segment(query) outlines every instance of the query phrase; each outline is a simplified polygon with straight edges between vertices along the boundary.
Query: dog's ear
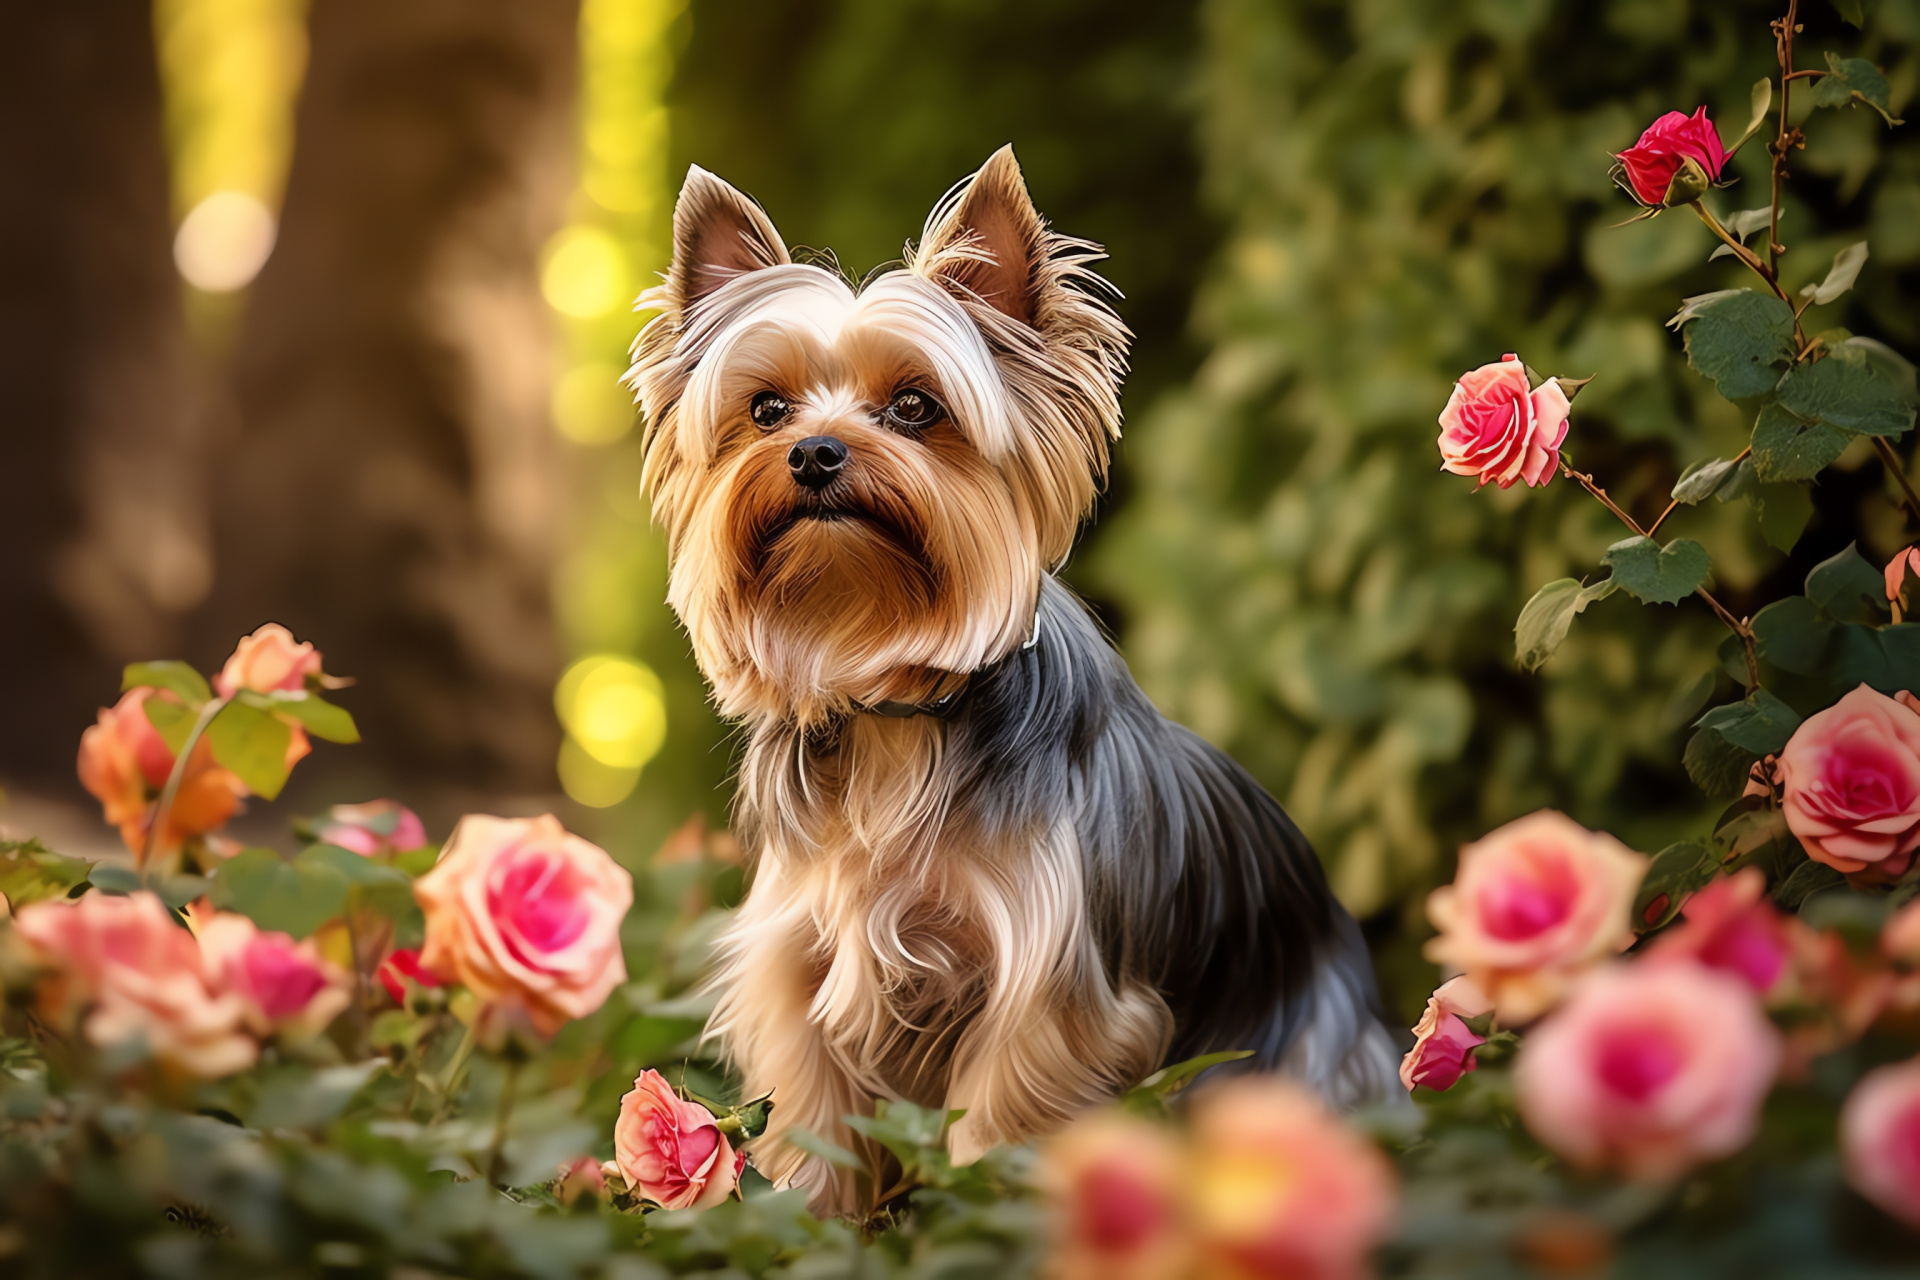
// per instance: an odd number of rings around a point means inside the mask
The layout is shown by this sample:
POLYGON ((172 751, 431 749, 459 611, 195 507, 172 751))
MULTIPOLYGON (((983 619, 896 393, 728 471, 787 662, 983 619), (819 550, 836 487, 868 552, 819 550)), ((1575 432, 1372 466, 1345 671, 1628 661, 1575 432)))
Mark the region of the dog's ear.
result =
POLYGON ((691 166, 678 198, 673 217, 674 255, 667 282, 668 297, 681 315, 733 278, 753 271, 790 262, 789 254, 774 226, 757 203, 716 176, 696 166, 691 166))
POLYGON ((1047 235, 1045 222, 1034 208, 1010 144, 998 150, 977 172, 950 191, 930 215, 914 265, 916 270, 941 283, 975 295, 1004 314, 1031 326, 1035 324, 1047 235))

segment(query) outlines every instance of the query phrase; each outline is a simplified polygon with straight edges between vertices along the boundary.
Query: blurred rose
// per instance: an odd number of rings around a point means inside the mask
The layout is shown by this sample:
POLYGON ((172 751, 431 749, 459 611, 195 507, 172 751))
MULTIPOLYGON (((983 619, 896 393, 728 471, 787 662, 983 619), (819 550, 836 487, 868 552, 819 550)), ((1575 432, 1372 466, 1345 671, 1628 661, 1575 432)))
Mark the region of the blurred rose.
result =
POLYGON ((1441 934, 1427 945, 1427 957, 1446 967, 1461 970, 1492 1000, 1502 1022, 1519 1025, 1550 1008, 1574 976, 1632 943, 1631 904, 1649 860, 1605 834, 1588 831, 1559 812, 1542 811, 1505 825, 1461 850, 1455 881, 1430 894, 1427 913, 1441 934))
POLYGON ((1813 1059, 1855 1042, 1884 1014, 1895 993, 1895 976, 1883 965, 1861 962, 1838 932, 1813 930, 1797 920, 1790 920, 1787 934, 1790 946, 1786 975, 1769 993, 1768 1005, 1789 1011, 1785 1057, 1781 1074, 1788 1079, 1804 1079, 1813 1059))
POLYGON ((177 702, 173 694, 139 686, 126 692, 112 709, 99 709, 97 723, 83 733, 76 769, 83 786, 102 803, 105 820, 119 827, 124 844, 137 855, 155 855, 176 852, 187 839, 218 829, 234 815, 247 789, 237 776, 213 762, 210 746, 204 739, 196 745, 177 792, 165 828, 150 850, 145 849, 153 805, 173 769, 175 757, 145 714, 145 705, 150 697, 177 702))
POLYGON ((40 984, 38 1002, 42 1015, 63 1028, 84 1014, 83 1031, 90 1043, 103 1048, 140 1040, 158 1060, 188 1075, 210 1079, 245 1069, 255 1061, 259 1046, 241 1028, 244 1009, 238 997, 218 992, 209 982, 193 935, 177 925, 155 894, 143 892, 123 897, 95 891, 76 899, 53 899, 26 905, 15 916, 15 929, 53 973, 40 984))
POLYGON ((715 1118, 704 1106, 680 1099, 656 1070, 647 1069, 635 1081, 634 1088, 622 1098, 614 1132, 617 1165, 634 1193, 668 1209, 703 1208, 725 1201, 736 1187, 745 1156, 737 1155, 717 1127, 715 1118))
POLYGON ((1869 873, 1868 878, 1885 880, 1904 874, 1920 841, 1920 714, 1863 684, 1826 710, 1809 717, 1796 730, 1777 760, 1783 813, 1789 828, 1813 859, 1847 874, 1869 873))
POLYGON ((1775 986, 1785 968, 1791 945, 1787 919, 1765 898, 1766 878, 1758 868, 1749 867, 1731 877, 1714 880, 1689 898, 1681 910, 1686 923, 1661 935, 1651 950, 1649 959, 1684 958, 1737 975, 1763 995, 1775 986))
POLYGON ((1492 481, 1504 490, 1518 480, 1533 488, 1548 483, 1559 463, 1558 449, 1568 430, 1569 399, 1555 378, 1532 390, 1524 366, 1514 354, 1506 354, 1500 362, 1488 364, 1461 376, 1439 418, 1442 431, 1438 441, 1445 472, 1478 478, 1482 486, 1492 481))
POLYGON ((377 971, 377 978, 396 1002, 404 1006, 406 1002, 406 983, 410 981, 422 987, 435 988, 444 985, 445 979, 420 964, 421 953, 417 948, 392 951, 382 962, 377 971))
POLYGON ((604 1200, 608 1194, 607 1183, 600 1161, 591 1156, 581 1156, 575 1160, 560 1165, 553 1190, 556 1198, 564 1205, 571 1205, 585 1196, 604 1200))
POLYGON ((434 868, 415 883, 415 894, 425 913, 427 937, 420 964, 448 979, 462 983, 485 1003, 502 1010, 523 1009, 538 1032, 549 1036, 567 1021, 593 1013, 626 977, 618 932, 632 898, 631 877, 603 849, 565 831, 552 815, 518 821, 469 814, 456 827, 434 868))
POLYGON ((1369 1141, 1350 1130, 1302 1086, 1274 1076, 1244 1076, 1203 1091, 1193 1105, 1193 1152, 1188 1174, 1188 1199, 1198 1248, 1207 1274, 1325 1280, 1365 1275, 1370 1251, 1384 1238, 1393 1211, 1394 1177, 1387 1160, 1369 1141))
POLYGON ((1920 898, 1915 898, 1897 911, 1883 928, 1880 938, 1881 949, 1887 956, 1913 966, 1920 966, 1920 898))
MULTIPOLYGON (((1920 581, 1920 545, 1908 548, 1889 561, 1885 568, 1885 591, 1887 600, 1902 612, 1910 612, 1915 601, 1907 594, 1907 584, 1910 573, 1915 581, 1920 581)), ((1901 620, 1897 612, 1894 621, 1901 620)))
MULTIPOLYGON (((1678 111, 1667 112, 1647 128, 1634 146, 1617 155, 1636 198, 1645 206, 1664 206, 1674 178, 1690 158, 1696 162, 1707 180, 1718 181, 1726 156, 1716 130, 1701 105, 1691 118, 1678 111)), ((1695 192, 1675 203, 1688 203, 1699 195, 1695 192)))
POLYGON ((198 936, 206 970, 215 988, 239 996, 245 1007, 248 1024, 262 1037, 282 1030, 305 1036, 319 1035, 350 1004, 352 987, 350 976, 322 957, 311 941, 298 943, 285 933, 260 931, 246 915, 208 910, 189 915, 198 936))
POLYGON ((1897 1065, 1883 1066, 1867 1074, 1850 1093, 1840 1116, 1840 1137, 1848 1181, 1865 1197, 1909 1225, 1920 1230, 1920 1057, 1897 1065))
POLYGON ((368 857, 421 849, 428 841, 422 822, 411 810, 390 799, 379 799, 356 805, 335 805, 328 811, 327 820, 318 833, 319 840, 368 857))
POLYGON ((241 640, 214 680, 214 688, 223 697, 231 697, 242 688, 261 693, 304 690, 308 676, 316 676, 322 673, 322 656, 310 642, 296 642, 288 628, 269 622, 241 640))
POLYGON ((1047 1274, 1057 1280, 1156 1280, 1184 1273, 1189 1246, 1180 1206, 1184 1157, 1169 1131, 1159 1124, 1108 1112, 1080 1120, 1043 1148, 1038 1179, 1055 1211, 1056 1239, 1047 1274))
POLYGON ((1482 1016, 1492 1010, 1492 1002, 1466 977, 1456 977, 1434 991, 1418 1024, 1413 1029, 1417 1042, 1403 1059, 1399 1076, 1409 1092, 1417 1085, 1439 1090, 1451 1089, 1463 1073, 1477 1069, 1471 1050, 1486 1041, 1473 1033, 1462 1019, 1482 1016))
POLYGON ((1773 1082, 1781 1052, 1780 1040, 1744 979, 1679 960, 1669 964, 1622 964, 1596 972, 1582 982, 1565 1005, 1524 1040, 1515 1072, 1522 1119, 1541 1141, 1581 1167, 1610 1167, 1639 1178, 1661 1179, 1677 1176, 1701 1161, 1729 1155, 1752 1139, 1760 1106, 1773 1082))

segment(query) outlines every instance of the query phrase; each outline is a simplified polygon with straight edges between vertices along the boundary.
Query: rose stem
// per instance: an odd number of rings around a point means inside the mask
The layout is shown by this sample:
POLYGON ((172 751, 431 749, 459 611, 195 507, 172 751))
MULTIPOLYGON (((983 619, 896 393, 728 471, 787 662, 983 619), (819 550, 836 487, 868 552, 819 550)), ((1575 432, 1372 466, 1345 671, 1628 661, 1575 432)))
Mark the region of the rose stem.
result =
POLYGON ((158 799, 152 821, 149 826, 136 861, 138 869, 144 870, 152 851, 153 841, 169 817, 189 759, 199 740, 212 721, 230 700, 221 696, 210 700, 204 705, 175 761, 158 799))
POLYGON ((1786 173, 1786 156, 1791 143, 1788 118, 1792 82, 1794 78, 1793 57, 1793 40, 1797 18, 1797 0, 1789 0, 1785 20, 1774 24, 1777 58, 1782 74, 1778 135, 1773 146, 1768 149, 1772 156, 1769 243, 1770 276, 1777 290, 1778 259, 1787 250, 1778 240, 1781 189, 1786 173))
POLYGON ((519 1053, 507 1054, 505 1079, 497 1106, 494 1130, 489 1150, 487 1165, 487 1179, 496 1186, 500 1185, 504 1171, 504 1146, 515 1097, 518 1076, 521 1064, 519 1053))
POLYGON ((1905 466, 1891 445, 1884 437, 1873 436, 1874 445, 1884 465, 1896 480, 1903 494, 1903 503, 1911 520, 1920 521, 1920 500, 1907 475, 1905 466))
MULTIPOLYGON (((1749 693, 1759 686, 1755 640, 1750 627, 1745 621, 1737 619, 1703 587, 1696 587, 1695 592, 1740 640, 1744 650, 1749 679, 1747 685, 1749 693)), ((1561 472, 1580 485, 1638 536, 1650 536, 1596 484, 1592 476, 1576 471, 1563 456, 1560 460, 1561 472)))
POLYGON ((441 1097, 432 1122, 437 1124, 445 1115, 450 1107, 455 1086, 476 1042, 476 1023, 467 1023, 464 1028, 464 1033, 439 1082, 441 1097))
MULTIPOLYGON (((1653 537, 1664 522, 1681 504, 1678 498, 1672 500, 1662 513, 1646 530, 1646 536, 1653 537)), ((1740 464, 1750 456, 1752 450, 1750 446, 1734 459, 1730 470, 1737 469, 1740 464)))

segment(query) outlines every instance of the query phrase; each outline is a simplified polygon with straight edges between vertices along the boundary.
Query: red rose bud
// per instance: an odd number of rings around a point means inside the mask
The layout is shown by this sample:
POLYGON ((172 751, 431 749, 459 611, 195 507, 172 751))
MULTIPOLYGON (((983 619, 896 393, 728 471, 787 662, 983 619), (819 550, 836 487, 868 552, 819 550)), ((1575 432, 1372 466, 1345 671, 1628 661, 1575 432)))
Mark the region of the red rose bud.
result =
POLYGON ((1617 155, 1627 188, 1643 206, 1662 207, 1692 203, 1720 176, 1727 155, 1703 105, 1690 117, 1672 110, 1649 126, 1634 146, 1617 155))
POLYGON ((445 979, 420 964, 420 950, 410 949, 391 952, 377 970, 377 978, 397 1003, 404 1006, 406 1002, 406 982, 411 982, 421 987, 434 988, 443 985, 445 979))

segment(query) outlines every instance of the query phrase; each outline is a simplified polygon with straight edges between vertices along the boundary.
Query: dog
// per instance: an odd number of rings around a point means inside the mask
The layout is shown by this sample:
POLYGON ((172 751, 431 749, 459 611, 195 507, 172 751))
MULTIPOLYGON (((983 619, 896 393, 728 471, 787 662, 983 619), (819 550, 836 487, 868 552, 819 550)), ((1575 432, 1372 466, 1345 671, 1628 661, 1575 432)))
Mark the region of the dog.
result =
POLYGON ((735 824, 756 863, 750 891, 717 949, 717 1005, 710 1025, 753 1093, 773 1092, 772 1120, 750 1155, 775 1185, 805 1187, 817 1212, 863 1212, 856 1176, 784 1140, 797 1127, 863 1155, 870 1189, 889 1184, 886 1155, 843 1123, 887 1098, 964 1112, 946 1138, 954 1162, 1056 1129, 1168 1063, 1219 1050, 1252 1050, 1246 1064, 1296 1075, 1338 1107, 1404 1095, 1361 934, 1330 894, 1316 855, 1276 802, 1228 756, 1157 713, 1083 604, 1055 577, 1107 473, 1131 335, 1110 305, 1098 245, 1049 230, 1008 147, 940 201, 904 262, 856 286, 828 267, 795 262, 760 206, 696 166, 677 199, 671 271, 640 303, 657 312, 636 339, 628 377, 644 420, 644 489, 669 544, 669 595, 720 711, 745 729, 735 824))

